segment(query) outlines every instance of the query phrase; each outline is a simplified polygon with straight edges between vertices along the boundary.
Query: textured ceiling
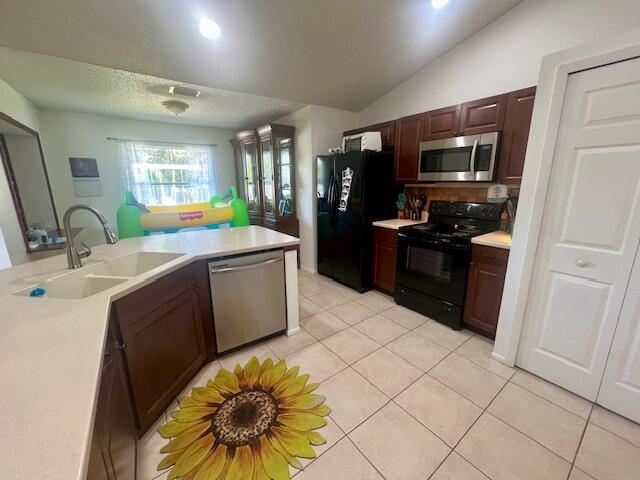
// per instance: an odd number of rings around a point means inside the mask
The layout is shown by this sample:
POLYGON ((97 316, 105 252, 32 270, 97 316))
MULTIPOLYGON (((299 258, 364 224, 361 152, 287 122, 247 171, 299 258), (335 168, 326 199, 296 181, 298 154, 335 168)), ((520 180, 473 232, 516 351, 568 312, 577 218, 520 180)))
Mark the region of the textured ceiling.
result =
POLYGON ((168 94, 168 87, 180 83, 155 77, 43 55, 0 47, 0 77, 38 106, 55 109, 96 113, 146 120, 237 129, 253 127, 283 116, 304 106, 295 102, 198 86, 203 93, 197 98, 182 97, 168 94), (183 101, 191 105, 185 113, 177 117, 172 115, 160 104, 168 99, 175 99, 183 101))
POLYGON ((487 25, 517 4, 520 0, 453 0, 441 10, 434 11, 429 0, 26 0, 2 0, 0 19, 0 45, 216 88, 358 111, 401 83, 438 57, 487 25), (204 15, 214 18, 221 25, 222 35, 217 41, 207 40, 198 33, 198 19, 204 15))

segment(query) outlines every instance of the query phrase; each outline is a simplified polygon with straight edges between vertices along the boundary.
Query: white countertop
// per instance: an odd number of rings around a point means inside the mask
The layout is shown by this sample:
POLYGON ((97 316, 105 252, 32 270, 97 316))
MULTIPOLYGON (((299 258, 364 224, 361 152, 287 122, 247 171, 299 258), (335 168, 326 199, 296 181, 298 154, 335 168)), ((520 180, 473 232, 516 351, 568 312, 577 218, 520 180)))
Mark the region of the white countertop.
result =
POLYGON ((300 244, 298 239, 263 227, 251 226, 239 228, 199 231, 125 239, 116 244, 95 247, 93 255, 82 262, 87 266, 139 251, 159 251, 185 253, 181 257, 98 294, 81 300, 18 297, 12 293, 32 286, 52 277, 68 273, 66 255, 62 254, 0 271, 0 376, 2 386, 0 393, 0 410, 3 414, 0 448, 2 455, 2 478, 11 479, 19 478, 57 480, 84 479, 91 441, 91 435, 111 301, 121 297, 150 283, 155 279, 194 261, 224 255, 300 244))
POLYGON ((511 236, 507 233, 503 231, 495 231, 482 235, 476 236, 471 239, 472 244, 475 244, 492 247, 510 250, 512 244, 512 240, 511 236))
POLYGON ((398 219, 392 219, 388 220, 376 221, 371 224, 375 227, 379 227, 397 230, 401 227, 418 224, 427 222, 424 220, 420 220, 398 219))

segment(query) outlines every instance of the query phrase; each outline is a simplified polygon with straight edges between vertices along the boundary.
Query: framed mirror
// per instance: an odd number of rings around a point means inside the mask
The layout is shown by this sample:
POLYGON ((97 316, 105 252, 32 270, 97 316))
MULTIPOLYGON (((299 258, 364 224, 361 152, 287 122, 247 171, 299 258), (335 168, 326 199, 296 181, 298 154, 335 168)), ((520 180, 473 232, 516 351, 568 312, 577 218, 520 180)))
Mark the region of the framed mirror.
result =
POLYGON ((0 111, 0 155, 27 253, 32 253, 65 248, 47 172, 40 140, 38 133, 0 111))

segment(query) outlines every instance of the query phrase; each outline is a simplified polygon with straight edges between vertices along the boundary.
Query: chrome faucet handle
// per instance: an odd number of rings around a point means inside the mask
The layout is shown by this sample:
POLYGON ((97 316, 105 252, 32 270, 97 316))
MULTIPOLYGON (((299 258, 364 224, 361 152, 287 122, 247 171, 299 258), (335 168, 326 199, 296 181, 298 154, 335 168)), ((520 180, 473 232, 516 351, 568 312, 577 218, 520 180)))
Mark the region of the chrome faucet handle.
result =
POLYGON ((89 257, 92 253, 91 247, 87 244, 85 242, 81 242, 81 244, 84 248, 78 251, 78 255, 80 258, 84 258, 89 257))

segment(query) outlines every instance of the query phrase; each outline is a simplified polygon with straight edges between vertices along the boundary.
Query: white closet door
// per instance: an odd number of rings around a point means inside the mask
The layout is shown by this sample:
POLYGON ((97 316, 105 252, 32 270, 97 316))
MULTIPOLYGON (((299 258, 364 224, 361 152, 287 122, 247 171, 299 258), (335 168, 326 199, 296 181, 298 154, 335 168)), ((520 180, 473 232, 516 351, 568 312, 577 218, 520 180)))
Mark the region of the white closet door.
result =
POLYGON ((640 58, 570 74, 565 97, 558 142, 556 146, 533 279, 517 361, 521 367, 591 400, 596 398, 628 282, 640 234, 639 190, 640 182, 640 58))
POLYGON ((640 257, 637 256, 614 337, 601 386, 596 402, 607 408, 635 421, 640 423, 640 257))

